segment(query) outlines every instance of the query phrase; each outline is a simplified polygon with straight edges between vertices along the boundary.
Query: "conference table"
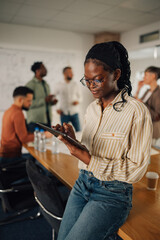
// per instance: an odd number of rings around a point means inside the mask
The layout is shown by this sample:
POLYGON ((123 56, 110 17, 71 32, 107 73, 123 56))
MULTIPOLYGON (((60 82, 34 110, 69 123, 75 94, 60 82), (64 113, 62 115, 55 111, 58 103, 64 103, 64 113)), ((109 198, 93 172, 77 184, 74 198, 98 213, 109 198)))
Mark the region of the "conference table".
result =
MULTIPOLYGON (((160 181, 159 179, 157 190, 147 190, 146 185, 146 180, 145 176, 137 183, 133 184, 133 206, 128 218, 125 224, 119 229, 118 233, 121 238, 125 240, 160 240, 160 181)), ((68 154, 63 153, 53 154, 50 150, 46 150, 46 152, 40 152, 34 149, 35 148, 24 143, 24 146, 30 153, 35 158, 47 169, 70 189, 72 188, 75 182, 78 177, 79 172, 78 165, 78 159, 68 154)), ((151 156, 151 161, 148 167, 148 171, 154 171, 160 174, 160 151, 156 154, 151 156)))

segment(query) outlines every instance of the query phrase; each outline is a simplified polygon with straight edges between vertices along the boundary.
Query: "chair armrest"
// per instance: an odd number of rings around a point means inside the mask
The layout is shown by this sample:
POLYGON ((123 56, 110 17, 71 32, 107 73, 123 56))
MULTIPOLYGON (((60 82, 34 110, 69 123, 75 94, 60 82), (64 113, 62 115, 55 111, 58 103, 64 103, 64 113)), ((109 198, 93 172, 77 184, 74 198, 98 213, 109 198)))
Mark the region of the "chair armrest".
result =
POLYGON ((6 172, 13 171, 11 172, 15 171, 19 171, 21 169, 26 169, 26 167, 25 162, 17 162, 13 164, 2 165, 1 167, 2 171, 6 172))
POLYGON ((19 160, 9 163, 2 163, 0 164, 1 168, 13 168, 11 167, 15 168, 13 167, 20 165, 24 165, 25 167, 26 159, 23 160, 22 158, 21 160, 19 160))
POLYGON ((0 189, 0 193, 4 193, 15 192, 21 191, 32 190, 33 189, 30 183, 26 183, 28 184, 18 185, 13 186, 10 188, 4 189, 0 189))

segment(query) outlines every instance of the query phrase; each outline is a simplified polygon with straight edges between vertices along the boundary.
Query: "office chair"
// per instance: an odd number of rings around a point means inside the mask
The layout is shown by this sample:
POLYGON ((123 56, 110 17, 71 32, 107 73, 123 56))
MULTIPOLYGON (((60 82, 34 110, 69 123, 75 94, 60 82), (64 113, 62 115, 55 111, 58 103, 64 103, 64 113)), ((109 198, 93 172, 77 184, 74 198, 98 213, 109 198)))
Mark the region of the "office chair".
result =
POLYGON ((17 163, 4 164, 0 164, 0 197, 3 211, 6 213, 13 213, 8 216, 2 219, 0 219, 0 225, 2 225, 10 223, 24 220, 37 218, 40 214, 39 212, 34 216, 32 216, 21 218, 19 216, 27 212, 37 205, 37 204, 34 198, 33 189, 28 179, 25 164, 25 162, 19 161, 15 162, 17 163))
POLYGON ((40 207, 42 213, 45 218, 54 230, 54 238, 56 239, 57 237, 60 225, 67 200, 64 200, 61 195, 59 191, 59 189, 56 178, 44 175, 43 169, 39 166, 37 165, 33 162, 29 160, 27 160, 26 165, 27 173, 32 185, 34 190, 35 198, 40 207))

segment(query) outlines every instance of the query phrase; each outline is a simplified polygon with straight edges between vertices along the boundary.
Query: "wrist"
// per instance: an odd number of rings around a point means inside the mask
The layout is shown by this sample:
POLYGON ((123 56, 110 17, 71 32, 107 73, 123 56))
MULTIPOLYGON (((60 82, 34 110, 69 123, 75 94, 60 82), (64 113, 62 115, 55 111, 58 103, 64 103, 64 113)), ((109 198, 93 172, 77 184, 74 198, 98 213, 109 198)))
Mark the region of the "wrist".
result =
POLYGON ((84 157, 82 161, 86 164, 89 165, 91 159, 91 155, 87 152, 85 152, 84 157))
POLYGON ((136 90, 136 97, 138 97, 139 93, 139 89, 137 92, 136 90))

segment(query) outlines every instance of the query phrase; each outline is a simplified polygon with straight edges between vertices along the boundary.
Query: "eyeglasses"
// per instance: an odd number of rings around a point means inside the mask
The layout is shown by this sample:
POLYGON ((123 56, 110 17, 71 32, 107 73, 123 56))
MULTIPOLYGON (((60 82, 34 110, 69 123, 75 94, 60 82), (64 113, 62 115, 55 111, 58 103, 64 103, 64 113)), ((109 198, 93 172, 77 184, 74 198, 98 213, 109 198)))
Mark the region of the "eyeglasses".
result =
POLYGON ((93 86, 99 86, 106 80, 102 79, 95 79, 93 80, 89 79, 91 80, 87 79, 89 80, 85 79, 85 77, 83 77, 80 81, 83 85, 89 87, 91 83, 95 85, 93 86))

